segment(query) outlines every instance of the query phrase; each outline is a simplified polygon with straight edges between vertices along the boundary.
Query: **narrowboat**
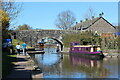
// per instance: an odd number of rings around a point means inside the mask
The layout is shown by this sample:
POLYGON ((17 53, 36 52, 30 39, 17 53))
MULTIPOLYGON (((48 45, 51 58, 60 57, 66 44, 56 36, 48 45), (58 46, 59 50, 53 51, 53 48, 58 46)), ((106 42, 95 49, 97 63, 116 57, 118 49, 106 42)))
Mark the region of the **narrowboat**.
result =
POLYGON ((71 56, 72 55, 78 55, 82 56, 93 59, 100 59, 104 58, 104 56, 101 50, 99 45, 80 45, 80 43, 78 42, 71 42, 70 45, 70 52, 69 50, 71 56))
POLYGON ((35 47, 35 51, 31 51, 31 53, 29 50, 29 53, 42 54, 44 54, 44 43, 43 42, 39 42, 38 44, 33 47, 35 47))
POLYGON ((35 50, 38 51, 43 51, 44 49, 44 43, 43 42, 39 42, 36 46, 35 44, 35 50))

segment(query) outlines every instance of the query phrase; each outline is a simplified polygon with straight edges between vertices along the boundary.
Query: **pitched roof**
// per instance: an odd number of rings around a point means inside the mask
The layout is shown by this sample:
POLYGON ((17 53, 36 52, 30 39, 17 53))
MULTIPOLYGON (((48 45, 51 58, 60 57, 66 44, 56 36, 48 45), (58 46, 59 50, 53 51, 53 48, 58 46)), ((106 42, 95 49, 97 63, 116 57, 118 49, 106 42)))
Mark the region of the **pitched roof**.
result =
POLYGON ((103 19, 108 23, 115 28, 115 27, 102 17, 98 17, 91 20, 88 20, 84 22, 79 23, 72 27, 71 29, 76 28, 79 30, 82 26, 82 30, 84 30, 90 27, 91 26, 101 18, 103 19))

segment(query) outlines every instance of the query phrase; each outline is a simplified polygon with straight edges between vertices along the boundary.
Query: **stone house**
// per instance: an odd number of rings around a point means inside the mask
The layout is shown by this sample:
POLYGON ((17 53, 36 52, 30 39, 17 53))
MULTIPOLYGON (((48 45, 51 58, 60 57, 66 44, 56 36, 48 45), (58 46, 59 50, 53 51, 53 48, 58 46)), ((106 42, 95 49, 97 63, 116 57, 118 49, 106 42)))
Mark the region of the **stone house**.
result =
POLYGON ((115 40, 115 36, 116 38, 115 32, 117 35, 118 30, 117 27, 113 26, 112 24, 102 17, 102 15, 98 15, 100 16, 96 18, 95 19, 93 15, 91 20, 89 20, 86 18, 87 19, 83 22, 81 19, 80 23, 76 23, 76 25, 71 28, 71 30, 75 30, 86 31, 92 31, 96 33, 96 32, 101 36, 102 40, 101 45, 102 43, 101 47, 103 48, 107 47, 108 48, 116 48, 117 46, 117 42, 115 40))
POLYGON ((80 23, 76 22, 76 25, 71 28, 71 30, 76 30, 87 31, 91 31, 96 32, 101 35, 101 34, 106 33, 113 33, 113 35, 116 31, 116 28, 110 23, 105 19, 101 16, 103 15, 99 15, 99 17, 95 18, 93 17, 95 16, 92 16, 92 20, 88 20, 86 17, 86 21, 83 22, 81 19, 80 23))

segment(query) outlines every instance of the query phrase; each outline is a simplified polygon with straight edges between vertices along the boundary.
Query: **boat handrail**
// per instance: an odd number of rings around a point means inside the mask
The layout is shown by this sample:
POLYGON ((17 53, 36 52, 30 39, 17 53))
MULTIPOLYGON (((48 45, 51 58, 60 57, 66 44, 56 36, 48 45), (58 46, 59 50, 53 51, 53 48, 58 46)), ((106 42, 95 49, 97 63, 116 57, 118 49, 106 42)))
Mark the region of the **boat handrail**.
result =
POLYGON ((91 47, 98 46, 99 48, 99 45, 75 45, 72 47, 91 47))

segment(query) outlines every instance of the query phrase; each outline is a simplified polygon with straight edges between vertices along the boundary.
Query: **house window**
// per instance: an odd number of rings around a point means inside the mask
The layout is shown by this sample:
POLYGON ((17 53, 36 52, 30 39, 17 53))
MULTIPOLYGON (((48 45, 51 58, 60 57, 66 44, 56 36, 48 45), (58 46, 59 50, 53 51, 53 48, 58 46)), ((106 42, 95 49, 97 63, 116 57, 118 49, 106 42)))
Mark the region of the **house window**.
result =
POLYGON ((73 29, 76 30, 76 27, 73 29))

